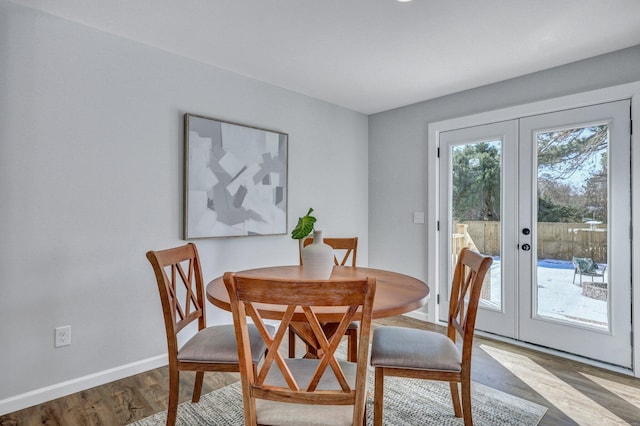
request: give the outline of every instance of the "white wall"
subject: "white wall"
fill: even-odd
[[[640,81],[640,46],[631,48],[517,78],[369,116],[369,262],[371,266],[399,270],[429,282],[427,271],[427,261],[435,255],[427,252],[428,238],[435,238],[435,220],[422,226],[412,223],[412,211],[425,211],[428,220],[433,207],[427,203],[428,179],[427,158],[428,124],[448,119],[530,103],[622,84]],[[433,299],[428,306],[435,308]]]
[[[164,362],[165,339],[157,288],[144,252],[182,244],[182,187],[183,159],[182,114],[189,112],[289,133],[289,231],[310,206],[315,208],[319,227],[328,235],[360,236],[359,263],[368,263],[368,126],[364,115],[22,7],[0,0],[0,291],[0,414],[151,366],[147,361]],[[225,272],[259,266],[297,263],[297,244],[287,235],[198,240],[205,278],[212,278]],[[72,346],[54,349],[54,326],[72,326]],[[231,317],[211,306],[208,322],[226,321]]]

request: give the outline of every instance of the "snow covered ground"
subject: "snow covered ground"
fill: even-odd
[[[561,319],[595,326],[606,327],[608,322],[607,301],[594,299],[582,295],[582,290],[580,285],[573,284],[574,269],[568,260],[565,265],[558,264],[553,267],[546,267],[538,266],[537,270],[538,278],[538,314],[543,316]],[[500,277],[501,263],[499,259],[494,259],[491,269],[491,300],[495,303],[500,303],[499,297],[500,293]],[[585,277],[582,281],[591,281],[591,277]],[[601,282],[602,278],[595,278],[596,282]],[[579,277],[576,277],[576,282],[579,283]]]

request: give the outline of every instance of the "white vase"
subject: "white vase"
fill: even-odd
[[[302,265],[305,278],[323,280],[329,279],[334,265],[334,255],[332,247],[324,243],[321,229],[314,231],[312,244],[307,246],[302,249]]]

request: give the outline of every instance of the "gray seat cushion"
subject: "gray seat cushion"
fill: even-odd
[[[186,362],[217,363],[238,363],[238,352],[233,324],[227,324],[208,327],[200,331],[182,346],[177,355],[178,360]],[[253,362],[257,364],[265,353],[266,349],[266,345],[260,337],[257,329],[254,325],[250,324],[249,329],[252,357]],[[276,328],[272,326],[267,326],[272,336]]]
[[[370,364],[375,367],[392,367],[401,368],[460,372],[461,368],[461,355],[457,347],[447,336],[434,332],[401,327],[386,326],[375,329],[372,338],[372,346]]]
[[[353,405],[311,405],[279,402],[256,399],[257,422],[259,425],[280,426],[298,426],[302,424],[306,426],[335,425],[352,426],[353,410]],[[315,359],[284,359],[301,388],[306,388],[317,366],[319,361]],[[318,390],[334,390],[341,388],[332,370],[328,367],[318,385]],[[357,363],[339,360],[340,365],[351,388],[355,389],[355,382]],[[269,371],[265,384],[287,387],[278,367],[274,364]]]

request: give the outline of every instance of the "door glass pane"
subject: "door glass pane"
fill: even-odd
[[[590,327],[608,328],[608,294],[607,245],[608,223],[608,154],[609,130],[607,125],[593,125],[584,127],[536,133],[537,153],[537,266],[536,270],[537,292],[537,315]]]
[[[491,273],[487,274],[483,286],[481,298],[481,307],[500,310],[502,306],[502,277],[500,259],[500,235],[502,140],[489,140],[458,145],[451,147],[452,229],[451,277],[460,251],[464,246],[494,257]]]

